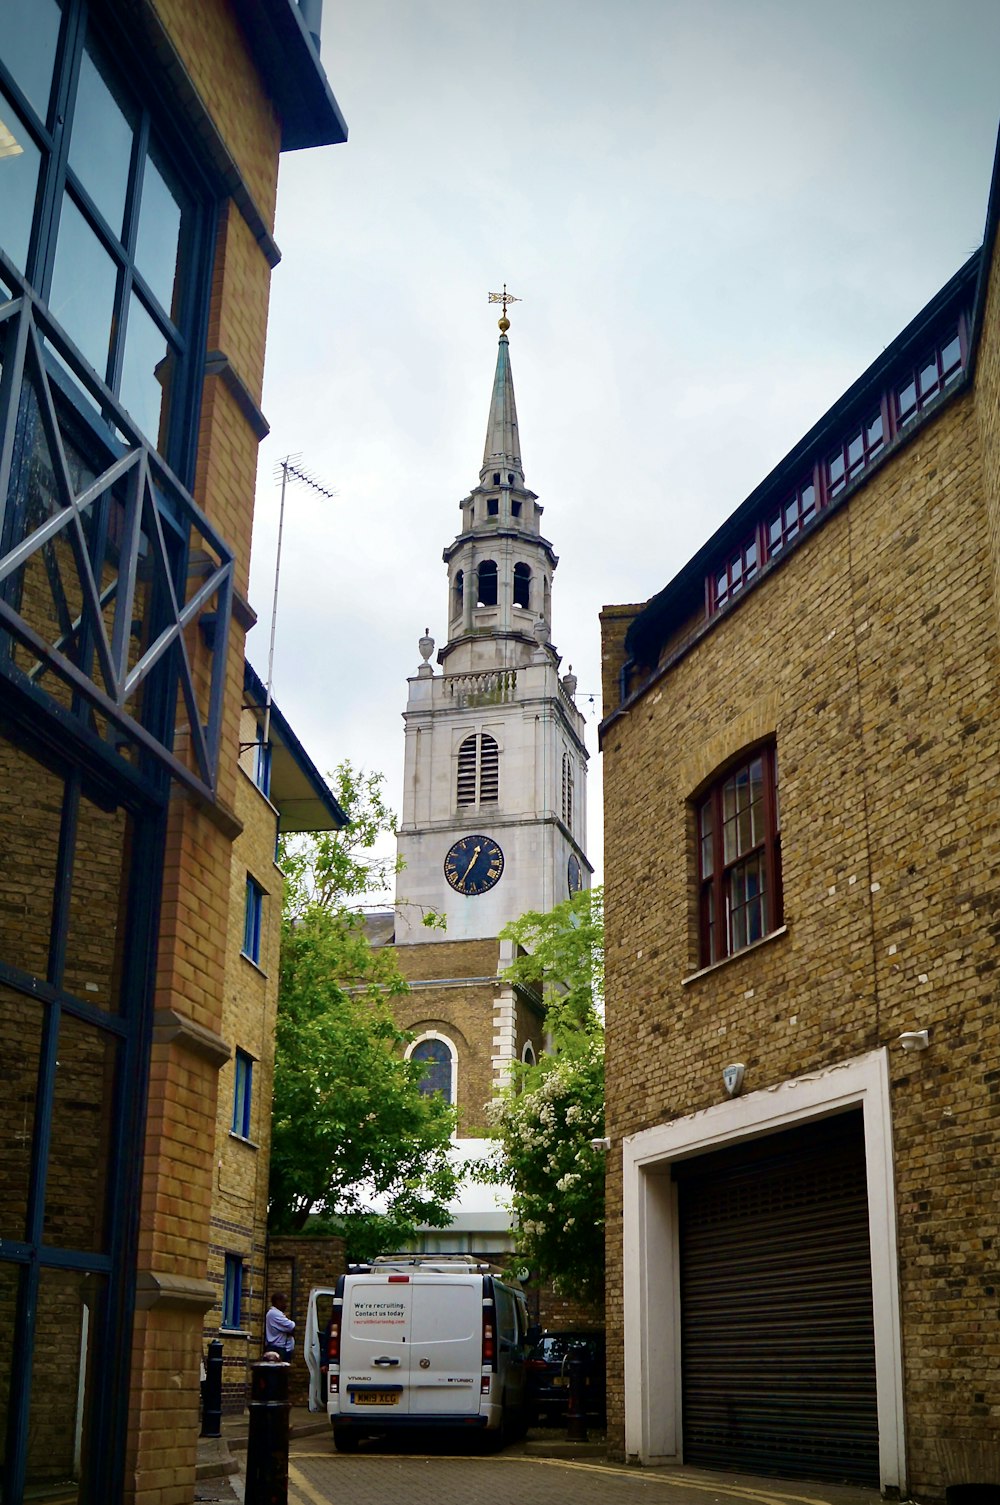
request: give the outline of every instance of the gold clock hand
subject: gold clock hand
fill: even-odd
[[[480,854],[481,849],[478,844],[474,849],[471,860],[460,881],[463,885]]]

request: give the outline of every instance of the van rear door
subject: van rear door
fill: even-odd
[[[340,1385],[340,1415],[352,1417],[407,1414],[409,1407],[409,1350],[412,1287],[409,1274],[366,1275],[345,1277],[341,1340]]]
[[[326,1377],[321,1368],[326,1362],[326,1336],[333,1308],[335,1288],[313,1288],[310,1292],[304,1337],[304,1355],[309,1375],[309,1392],[308,1405],[312,1413],[326,1410]]]
[[[465,1415],[478,1413],[480,1401],[483,1307],[483,1282],[481,1277],[456,1278],[453,1274],[439,1280],[429,1273],[419,1273],[412,1284],[412,1320],[409,1347],[410,1414]]]

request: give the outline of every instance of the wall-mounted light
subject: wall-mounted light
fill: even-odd
[[[903,1032],[899,1037],[899,1042],[903,1050],[910,1052],[923,1050],[929,1047],[929,1029]]]
[[[732,1063],[722,1068],[723,1083],[726,1093],[731,1097],[738,1095],[742,1088],[745,1072],[745,1063]]]

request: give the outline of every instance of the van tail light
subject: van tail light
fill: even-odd
[[[340,1360],[341,1329],[343,1313],[343,1305],[339,1302],[335,1302],[328,1331],[327,1354],[328,1365],[339,1364]]]
[[[488,1306],[484,1303],[483,1314],[482,1339],[482,1364],[495,1370],[496,1364],[496,1349],[494,1319],[494,1313],[492,1303]]]

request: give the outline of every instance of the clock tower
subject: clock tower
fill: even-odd
[[[541,528],[542,505],[525,483],[511,369],[506,294],[479,484],[459,503],[460,531],[443,552],[448,580],[444,643],[437,652],[428,630],[420,641],[421,665],[410,680],[405,722],[404,790],[397,848],[403,864],[397,877],[395,935],[398,959],[413,991],[399,1003],[400,1023],[417,1036],[409,1051],[427,1062],[427,1079],[459,1104],[464,1135],[482,1127],[484,1105],[507,1080],[512,1061],[535,1058],[542,1047],[542,1022],[535,1004],[497,976],[512,958],[511,944],[498,939],[502,927],[528,910],[546,911],[591,880],[587,858],[584,719],[575,702],[576,681],[552,642],[552,586],[558,558]],[[422,923],[429,911],[444,917],[445,930]]]

